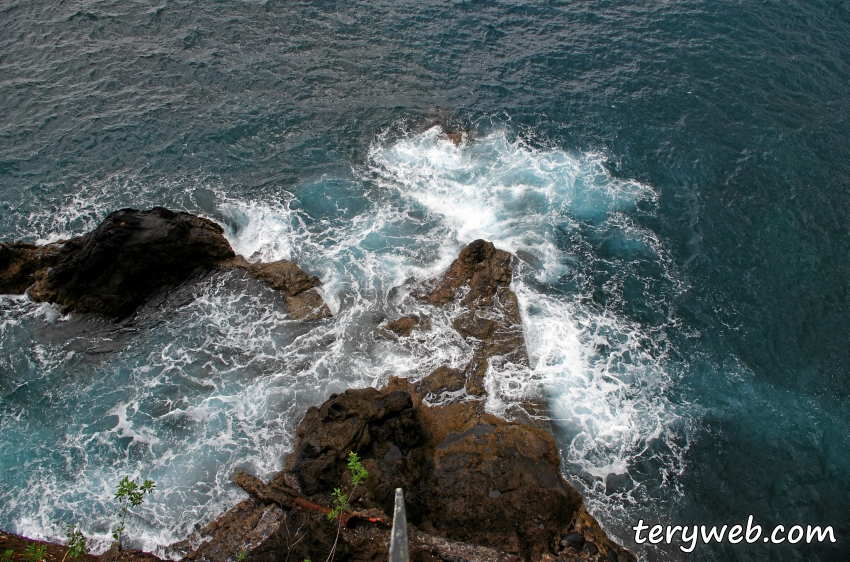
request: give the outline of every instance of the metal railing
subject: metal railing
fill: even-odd
[[[405,506],[403,492],[401,488],[395,489],[395,500],[393,520],[389,553],[389,562],[409,562],[408,541]]]

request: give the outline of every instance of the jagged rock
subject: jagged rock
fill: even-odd
[[[65,243],[60,250],[57,264],[40,275],[28,293],[33,300],[58,303],[65,311],[91,312],[118,317],[129,315],[147,298],[165,286],[177,284],[187,279],[196,269],[213,267],[217,262],[235,256],[220,226],[209,220],[186,213],[175,213],[159,206],[149,211],[126,209],[111,213],[93,232]]]
[[[272,288],[283,292],[292,317],[297,320],[312,320],[330,317],[332,313],[315,288],[322,284],[318,277],[309,275],[292,262],[287,260],[281,260],[277,262],[252,264],[245,269],[251,276],[264,281]]]
[[[484,411],[484,375],[490,364],[528,366],[517,299],[509,287],[511,278],[510,255],[479,239],[466,247],[444,275],[425,284],[418,297],[435,306],[456,306],[453,327],[475,347],[473,359],[464,369],[441,366],[418,382],[392,377],[386,388],[347,390],[308,410],[297,429],[295,447],[279,473],[268,483],[241,473],[234,478],[256,500],[283,506],[292,524],[281,525],[247,556],[246,562],[280,562],[327,557],[337,529],[317,512],[332,504],[331,492],[338,486],[351,495],[351,507],[360,515],[341,528],[335,561],[386,561],[389,536],[386,514],[392,513],[395,487],[405,491],[411,561],[420,562],[454,561],[509,562],[567,559],[593,561],[592,547],[608,559],[635,562],[632,555],[609,539],[583,505],[582,496],[561,477],[557,447],[548,426],[526,416],[507,421]],[[347,462],[350,451],[358,454],[370,475],[364,485],[352,490]],[[416,325],[411,315],[386,324],[389,331],[405,336]],[[196,553],[199,559],[225,562],[209,553],[211,547],[201,546]],[[304,494],[308,498],[299,505],[292,498]],[[534,411],[534,404],[524,404],[525,411]]]
[[[331,312],[315,288],[321,284],[318,278],[307,274],[291,261],[252,264],[235,254],[224,236],[222,227],[210,220],[187,213],[156,207],[147,211],[124,209],[111,213],[93,232],[64,242],[39,246],[19,242],[0,244],[0,293],[20,294],[26,291],[34,301],[58,303],[64,312],[89,312],[115,317],[126,317],[148,298],[164,288],[185,282],[195,271],[206,271],[216,268],[243,268],[250,275],[283,292],[292,318],[299,320],[313,320],[331,316]]]
[[[502,368],[508,363],[523,367],[528,367],[528,358],[523,335],[519,305],[515,294],[509,288],[512,275],[511,254],[495,248],[492,243],[479,239],[466,246],[442,276],[425,283],[417,295],[424,301],[437,306],[447,306],[456,301],[460,305],[461,311],[452,324],[456,331],[473,343],[475,349],[472,360],[463,370],[468,394],[486,396],[485,375],[492,362]],[[525,413],[540,417],[545,409],[541,403],[529,401],[524,406]]]
[[[278,530],[287,518],[287,513],[277,505],[250,498],[241,502],[229,510],[226,514],[195,532],[184,541],[170,545],[166,552],[166,556],[188,560],[203,560],[218,562],[232,562],[236,560],[240,552],[250,550],[259,546]]]
[[[349,390],[341,395],[334,395],[319,408],[310,408],[298,428],[295,452],[288,456],[284,470],[294,474],[305,494],[310,495],[329,493],[340,483],[340,475],[345,471],[349,452],[353,451],[371,457],[402,457],[418,445],[423,439],[417,423],[413,419],[412,402],[409,394],[403,391],[383,393],[371,388],[356,390]]]
[[[431,388],[438,388],[445,371],[438,372],[417,383],[394,378],[384,390],[366,388],[334,395],[319,408],[310,408],[299,427],[295,447],[284,467],[268,484],[242,473],[234,479],[256,499],[288,508],[277,515],[278,527],[253,549],[246,562],[327,557],[335,535],[337,524],[326,521],[316,510],[299,509],[290,498],[301,492],[319,504],[331,505],[330,493],[337,487],[351,490],[346,465],[348,453],[357,451],[369,473],[366,485],[356,489],[352,501],[355,510],[383,516],[391,512],[394,488],[404,488],[410,531],[412,560],[466,559],[471,551],[482,561],[538,560],[567,553],[586,561],[589,550],[579,548],[573,533],[623,560],[634,561],[626,551],[609,540],[583,506],[580,495],[565,482],[558,469],[559,457],[550,432],[521,421],[509,422],[484,412],[479,401],[455,402],[440,406],[428,406],[423,400]],[[363,523],[343,529],[335,560],[386,560],[387,525]],[[195,559],[223,562],[252,531],[241,522],[238,531],[231,523],[203,532],[214,539],[199,546]],[[223,521],[260,521],[257,505],[250,514],[227,515]],[[295,545],[295,532],[303,533],[302,540]]]
[[[431,287],[421,297],[431,304],[442,306],[455,299],[457,291],[465,284],[469,289],[460,303],[471,308],[488,304],[500,287],[506,287],[511,283],[512,270],[510,265],[511,257],[510,253],[495,248],[492,243],[480,239],[473,242],[463,249],[442,277],[431,283]]]

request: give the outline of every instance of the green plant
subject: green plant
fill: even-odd
[[[351,483],[352,489],[350,494],[343,494],[340,488],[335,488],[332,494],[334,507],[327,515],[329,520],[334,520],[338,518],[343,511],[347,508],[348,500],[353,494],[355,488],[367,478],[368,472],[363,466],[358,455],[353,452],[349,453],[347,469],[351,474]]]
[[[237,555],[237,560],[238,562],[242,562],[244,559],[247,553],[248,552],[244,549],[241,549]]]
[[[30,562],[42,562],[45,560],[46,552],[46,545],[38,545],[34,543],[30,543],[27,547],[24,552],[25,558]]]
[[[12,562],[14,554],[14,550],[7,550],[0,554],[0,562]]]
[[[137,484],[134,480],[130,480],[129,476],[125,476],[120,482],[114,497],[121,503],[122,507],[120,514],[120,521],[118,526],[112,533],[114,540],[118,542],[118,553],[121,549],[121,533],[126,529],[126,516],[130,507],[137,507],[143,503],[145,494],[151,494],[157,485],[151,479],[146,479],[141,485]],[[116,554],[116,561],[118,558],[118,554]]]
[[[338,520],[338,525],[337,534],[329,556],[326,562],[332,562],[342,527],[342,513],[348,509],[349,499],[354,497],[355,488],[368,477],[368,472],[363,466],[358,455],[352,451],[349,454],[347,468],[351,475],[351,491],[347,494],[343,493],[340,488],[335,488],[332,494],[334,507],[327,515],[329,520]]]
[[[69,542],[65,556],[63,558],[63,562],[67,556],[73,559],[79,558],[82,554],[87,554],[86,544],[86,540],[81,531],[75,524],[69,524],[66,529],[66,536]]]

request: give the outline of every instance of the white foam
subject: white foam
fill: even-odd
[[[472,356],[471,346],[450,327],[459,308],[438,309],[421,304],[409,294],[417,282],[442,273],[464,245],[480,237],[518,254],[513,287],[520,301],[531,368],[494,361],[485,378],[488,411],[507,415],[514,404],[545,393],[566,441],[564,466],[574,483],[585,484],[592,508],[604,511],[613,505],[604,488],[608,474],[625,475],[657,440],[663,441],[661,469],[670,487],[682,469],[681,448],[675,449],[682,415],[664,396],[673,379],[665,366],[663,325],[645,326],[594,304],[581,279],[596,261],[594,236],[615,241],[620,252],[655,265],[675,293],[678,281],[655,234],[630,218],[639,200],[653,207],[656,197],[651,187],[610,176],[601,155],[534,147],[499,130],[458,147],[435,128],[391,142],[377,139],[364,165],[355,168],[348,192],[368,201],[361,213],[338,217],[322,215],[287,192],[271,202],[238,199],[211,187],[231,245],[251,260],[291,259],[323,280],[322,291],[335,316],[307,326],[290,320],[281,296],[237,272],[216,276],[191,289],[195,297],[173,312],[141,311],[136,328],[104,327],[87,337],[96,342],[124,342],[103,354],[76,353],[65,340],[47,345],[31,334],[53,318],[56,310],[18,300],[1,306],[3,354],[23,344],[29,374],[14,384],[36,384],[46,377],[71,408],[58,433],[67,436],[55,448],[67,456],[58,469],[49,450],[34,452],[28,470],[34,475],[23,491],[3,485],[0,494],[18,530],[61,539],[67,513],[80,517],[84,532],[106,548],[115,507],[111,493],[122,476],[153,477],[159,489],[128,526],[127,538],[133,545],[152,550],[182,539],[243,497],[228,482],[233,470],[243,467],[264,478],[278,470],[305,409],[348,387],[385,384],[392,374],[420,378],[442,364],[462,368]],[[84,189],[55,219],[34,216],[42,240],[57,239],[89,229],[120,201],[104,186]],[[410,312],[428,319],[430,330],[416,329],[410,338],[387,339],[375,335],[378,325]],[[2,439],[29,444],[27,411],[4,412]],[[617,302],[617,278],[605,288]],[[565,280],[574,279],[575,293],[564,291]],[[151,206],[141,189],[138,206]],[[625,260],[620,275],[631,275]]]
[[[293,214],[285,203],[226,201],[222,208],[223,214],[230,219],[229,223],[236,226],[225,229],[225,235],[236,253],[244,256],[251,262],[259,261],[270,262],[291,258],[293,251]]]
[[[456,244],[443,244],[443,251],[456,256],[457,247],[479,238],[491,240],[496,246],[529,257],[533,264],[518,264],[512,286],[519,298],[532,369],[510,364],[492,365],[487,375],[488,411],[507,416],[512,404],[546,393],[557,423],[570,440],[564,456],[569,475],[585,477],[592,508],[604,510],[611,506],[604,485],[608,474],[628,475],[630,464],[646,452],[647,444],[658,438],[666,440],[658,480],[667,482],[683,471],[682,450],[674,442],[681,437],[680,415],[663,393],[673,380],[664,362],[664,326],[654,326],[647,332],[638,324],[590,304],[586,293],[542,292],[540,284],[558,283],[564,275],[581,274],[596,261],[587,232],[615,242],[625,254],[632,253],[652,262],[670,285],[669,294],[679,293],[685,285],[674,272],[657,237],[628,217],[640,200],[653,209],[657,196],[649,186],[609,175],[599,154],[570,154],[561,150],[534,148],[499,131],[457,147],[436,127],[388,146],[373,145],[371,173],[437,218]],[[622,299],[616,277],[608,286],[613,303]],[[554,240],[570,237],[575,245],[565,252]]]

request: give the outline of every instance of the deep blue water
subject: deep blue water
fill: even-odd
[[[0,527],[32,536],[62,537],[66,523],[76,521],[104,546],[116,511],[110,492],[123,474],[151,476],[160,487],[127,528],[135,544],[152,550],[174,542],[242,497],[227,481],[236,467],[267,476],[278,469],[305,408],[348,386],[381,385],[392,373],[420,377],[439,364],[465,364],[471,349],[450,331],[451,314],[431,311],[434,328],[420,345],[376,339],[375,325],[410,308],[409,283],[441,272],[464,244],[482,236],[519,255],[513,286],[520,299],[532,368],[490,372],[491,411],[530,393],[544,393],[551,399],[566,473],[606,529],[648,560],[845,560],[850,558],[850,139],[850,1],[775,2],[405,2],[393,3],[0,1],[0,238],[47,241],[84,233],[115,208],[161,205],[201,213],[225,224],[234,249],[253,259],[291,258],[321,278],[336,317],[313,325],[290,323],[279,295],[235,273],[189,284],[123,323],[69,316],[19,297],[0,297]],[[666,524],[738,524],[752,514],[761,526],[832,525],[836,545],[713,545],[684,556],[675,545],[634,546],[630,529],[639,519]],[[448,130],[471,130],[473,141],[457,148],[441,134]]]

